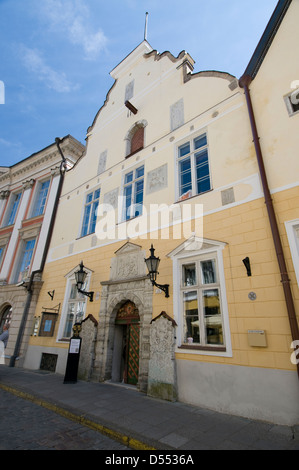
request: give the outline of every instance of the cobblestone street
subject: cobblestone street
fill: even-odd
[[[24,399],[15,396],[3,390],[0,390],[0,450],[127,450],[127,447],[105,436],[98,432],[60,416],[53,412]]]

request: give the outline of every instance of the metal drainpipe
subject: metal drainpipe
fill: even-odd
[[[299,341],[299,332],[295,309],[290,284],[290,280],[288,275],[287,268],[280,236],[272,199],[270,192],[261,149],[252,102],[251,99],[249,87],[253,79],[248,75],[243,75],[239,81],[239,85],[243,88],[245,93],[254,142],[256,153],[266,205],[274,243],[281,276],[281,282],[283,287],[285,299],[289,320],[290,327],[293,341]],[[299,365],[297,362],[297,373],[299,378]]]
[[[26,287],[27,293],[26,303],[24,309],[20,325],[16,342],[14,350],[14,354],[10,357],[9,367],[14,367],[16,359],[19,357],[21,345],[26,323],[33,294],[32,287],[35,275],[42,272],[44,267],[48,251],[53,230],[53,227],[57,211],[58,204],[62,189],[65,171],[66,171],[66,161],[64,156],[59,145],[62,139],[56,138],[55,141],[56,144],[62,159],[60,166],[60,179],[57,192],[52,215],[49,232],[48,232],[42,260],[40,269],[32,272],[30,278],[28,286]]]

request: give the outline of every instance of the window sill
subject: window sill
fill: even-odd
[[[224,346],[203,346],[191,344],[183,344],[180,346],[178,346],[178,349],[182,350],[182,349],[198,351],[218,352],[226,352],[226,347]]]
[[[70,338],[59,338],[57,341],[57,342],[66,343],[70,343]]]
[[[95,231],[93,232],[91,232],[87,234],[78,236],[75,240],[79,240],[87,237],[91,235],[95,235]]]
[[[175,201],[174,204],[176,204],[184,202],[206,194],[208,194],[208,193],[213,191],[213,188],[212,188],[208,190],[204,192],[203,192],[187,197],[183,199],[180,199],[180,198]]]
[[[144,149],[143,145],[142,147],[141,147],[125,156],[126,159],[134,155]]]

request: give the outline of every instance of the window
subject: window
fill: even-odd
[[[204,134],[196,138],[185,143],[178,148],[178,167],[179,189],[179,199],[183,200],[192,196],[203,193],[211,189],[209,165],[208,155],[207,138],[205,134]]]
[[[173,296],[174,318],[178,326],[176,335],[177,347],[181,350],[186,349],[190,354],[213,355],[231,357],[232,353],[228,308],[226,294],[224,269],[222,252],[227,245],[219,241],[207,240],[194,235],[173,250],[167,255],[173,260]]]
[[[12,194],[8,212],[5,225],[10,225],[14,224],[18,208],[22,193],[20,192],[21,193]]]
[[[288,238],[294,268],[296,276],[298,287],[299,285],[299,219],[291,221],[285,222],[286,230]]]
[[[97,214],[97,210],[99,203],[100,193],[100,189],[98,189],[90,193],[86,196],[86,200],[84,210],[83,220],[81,234],[82,237],[95,232]]]
[[[5,246],[0,246],[0,267],[1,267],[2,262],[4,255],[5,250]]]
[[[38,216],[43,214],[44,212],[45,207],[49,188],[50,182],[50,180],[47,180],[39,185],[37,197],[35,203],[33,210],[32,217]]]
[[[6,325],[10,325],[11,321],[12,313],[12,308],[9,304],[9,306],[6,306],[1,316],[0,317],[0,335],[3,331],[3,326]]]
[[[224,346],[223,329],[223,325],[220,296],[220,287],[217,272],[216,258],[212,258],[200,259],[188,264],[182,263],[181,268],[182,280],[181,291],[183,318],[183,342],[189,344],[195,344],[203,346],[213,345]]]
[[[131,139],[131,151],[130,153],[131,155],[144,148],[144,128],[142,127],[138,127],[140,128],[137,128]]]
[[[144,166],[140,166],[140,167],[125,174],[124,183],[124,192],[123,190],[124,198],[124,213],[123,220],[127,220],[142,214],[143,199],[144,183]]]
[[[137,152],[143,149],[145,144],[145,129],[148,124],[146,120],[140,120],[142,121],[135,122],[133,126],[132,125],[125,137],[126,146],[125,153],[126,158],[130,157]]]
[[[28,240],[23,242],[22,245],[22,249],[20,255],[19,262],[16,273],[15,277],[15,281],[16,283],[20,282],[25,279],[29,275],[30,267],[34,250],[36,239],[31,239],[33,240]]]
[[[63,334],[63,338],[69,338],[73,335],[72,329],[74,324],[83,320],[84,316],[86,300],[86,297],[78,292],[75,281],[71,286],[70,293],[68,301],[66,317]],[[85,286],[81,289],[85,290]]]
[[[72,329],[74,324],[80,322],[84,319],[85,315],[86,305],[87,301],[87,297],[78,292],[76,285],[75,276],[74,272],[78,270],[78,266],[68,275],[67,284],[65,298],[62,313],[58,334],[58,339],[63,341],[68,339],[74,334]],[[85,283],[82,288],[82,290],[88,290],[88,285],[90,277],[90,271],[86,268],[89,275]]]

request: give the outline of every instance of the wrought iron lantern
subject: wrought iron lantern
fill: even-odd
[[[84,269],[83,261],[81,261],[79,270],[75,272],[76,285],[78,292],[86,296],[88,296],[91,302],[93,301],[93,298],[94,292],[87,292],[83,290],[82,289],[83,286],[85,282],[87,275],[87,273]]]
[[[169,298],[169,284],[167,284],[161,285],[156,283],[157,276],[159,273],[158,274],[158,269],[160,262],[160,258],[157,258],[154,254],[155,249],[153,248],[153,244],[151,244],[150,252],[151,254],[145,261],[148,270],[148,274],[149,278],[151,281],[153,286],[155,286],[162,290],[165,294],[165,297]]]

